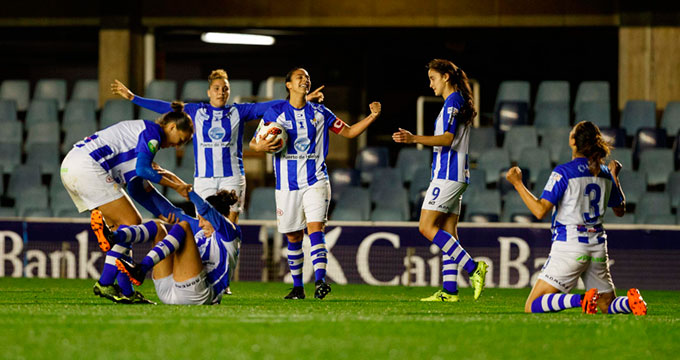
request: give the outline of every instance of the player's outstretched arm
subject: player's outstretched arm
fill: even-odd
[[[510,169],[506,174],[506,178],[514,187],[525,204],[535,217],[540,220],[548,213],[551,211],[554,205],[549,201],[545,199],[538,199],[528,190],[522,181],[522,174],[520,168],[515,166]]]
[[[114,80],[114,81],[111,85],[111,90],[113,94],[118,95],[132,102],[137,105],[156,112],[161,113],[166,113],[172,111],[172,109],[169,102],[153,99],[149,99],[138,96],[131,92],[123,83],[118,80]]]
[[[393,133],[392,137],[395,142],[400,143],[404,143],[408,144],[417,143],[422,144],[428,146],[449,146],[452,144],[454,137],[454,133],[446,132],[441,135],[428,136],[420,135],[413,135],[410,131],[400,128],[399,128],[397,132]]]
[[[369,106],[370,112],[372,113],[365,118],[354,125],[348,126],[343,127],[339,134],[340,135],[347,138],[354,138],[358,136],[364,132],[368,126],[372,123],[377,119],[381,112],[381,104],[378,102],[372,102]]]

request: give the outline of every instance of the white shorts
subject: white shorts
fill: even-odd
[[[200,274],[188,280],[181,282],[176,282],[172,275],[159,279],[153,279],[157,295],[163,304],[180,305],[210,305],[220,302],[222,294],[215,294],[212,287],[207,282],[207,276],[204,270]]]
[[[549,257],[544,266],[538,278],[548,283],[562,292],[567,293],[576,286],[579,277],[583,280],[586,289],[597,288],[599,293],[606,293],[614,291],[614,286],[609,269],[606,242],[602,244],[572,244],[561,241],[553,241]]]
[[[74,148],[67,154],[62,163],[60,172],[62,182],[80,213],[87,210],[91,210],[125,196],[122,186],[115,182],[115,181],[105,169],[84,151]]]
[[[237,175],[239,176],[221,177],[212,177],[214,178],[202,177],[194,178],[194,191],[204,199],[215,194],[220,190],[226,190],[228,191],[235,190],[239,200],[229,208],[231,212],[241,213],[243,211],[246,189],[246,180],[245,176]]]
[[[319,222],[326,223],[331,194],[330,184],[328,180],[321,180],[311,186],[301,190],[275,190],[278,231],[285,234],[304,229],[309,222]]]
[[[455,181],[440,179],[434,179],[430,184],[423,202],[421,209],[437,211],[447,213],[460,214],[462,203],[462,195],[468,187],[468,184]]]

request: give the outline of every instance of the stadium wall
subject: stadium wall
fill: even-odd
[[[359,283],[374,285],[440,286],[441,257],[438,249],[430,244],[418,233],[417,223],[373,223],[331,222],[327,230],[326,239],[329,250],[328,275],[332,282],[340,284]],[[78,220],[7,220],[0,220],[0,277],[98,278],[104,258],[89,227],[89,222]],[[528,287],[534,282],[549,253],[550,231],[546,224],[521,225],[517,224],[464,224],[459,229],[460,240],[470,254],[489,263],[491,271],[486,283],[488,287],[519,288]],[[608,227],[610,264],[613,277],[618,288],[637,287],[645,289],[665,289],[680,290],[680,264],[677,260],[680,255],[680,226],[645,226],[619,225]],[[291,281],[287,269],[285,244],[275,229],[275,222],[243,221],[242,226],[244,237],[237,277],[245,281]],[[136,247],[134,256],[139,262],[149,249],[148,245]],[[311,260],[305,260],[305,282],[309,282],[313,273]],[[467,275],[458,280],[461,287],[467,287]],[[308,248],[308,238],[304,246]]]

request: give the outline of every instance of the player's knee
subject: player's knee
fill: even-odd
[[[286,235],[288,242],[294,243],[301,242],[303,239],[303,232],[301,231],[298,232],[288,233]]]
[[[430,240],[434,239],[433,238],[436,233],[436,229],[435,229],[431,226],[427,224],[421,224],[423,223],[419,224],[419,232],[425,237]]]
[[[186,234],[191,234],[192,232],[191,227],[189,223],[185,221],[181,221],[177,224],[184,230]]]

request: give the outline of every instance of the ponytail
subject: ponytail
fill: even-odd
[[[428,63],[427,68],[434,70],[442,74],[449,74],[449,83],[454,86],[463,98],[464,102],[457,116],[465,125],[469,125],[476,116],[477,112],[474,107],[474,102],[471,89],[467,75],[464,71],[449,60],[435,59]]]
[[[178,130],[186,132],[193,134],[193,125],[191,117],[184,111],[184,103],[180,101],[173,101],[170,105],[172,111],[164,114],[156,120],[156,123],[163,127],[170,123],[175,123]]]
[[[582,121],[574,126],[573,135],[577,152],[587,157],[589,169],[592,174],[596,176],[600,173],[600,168],[604,163],[605,158],[610,154],[612,146],[605,141],[597,125],[589,121]]]

